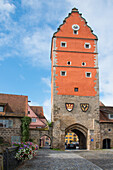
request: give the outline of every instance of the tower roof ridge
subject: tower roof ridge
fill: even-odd
[[[72,8],[72,12],[79,12],[77,8],[73,7],[75,8]]]

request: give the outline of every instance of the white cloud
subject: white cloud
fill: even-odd
[[[0,0],[0,13],[4,12],[9,13],[14,13],[15,9],[15,6],[14,5],[9,3],[8,0],[7,1],[3,0]]]
[[[46,119],[51,121],[51,99],[47,99],[41,104],[40,104],[37,102],[31,102],[33,101],[29,102],[30,107],[31,106],[43,106],[44,114],[44,115],[46,118]]]
[[[0,0],[0,57],[0,61],[7,57],[21,57],[33,66],[39,66],[46,67],[50,66],[50,55],[51,41],[52,35],[63,22],[63,19],[66,17],[73,7],[77,7],[80,12],[82,12],[84,18],[88,21],[88,25],[93,29],[95,34],[98,36],[99,40],[98,44],[99,48],[99,56],[100,78],[100,91],[105,95],[100,99],[107,101],[107,99],[111,101],[113,94],[112,86],[113,82],[113,78],[112,77],[113,73],[112,69],[113,43],[113,24],[112,20],[113,12],[113,0],[105,0],[107,1],[99,0],[66,0],[63,1],[57,0],[46,1],[44,0],[39,1],[35,0],[21,0],[21,6],[19,6],[21,10],[18,21],[12,17],[12,14],[17,14],[17,9],[13,2],[6,0]],[[43,81],[50,86],[49,82],[43,79]],[[26,13],[21,13],[22,11],[26,11]],[[110,98],[108,96],[110,95],[107,93],[111,93]]]
[[[107,1],[99,0],[88,0],[84,1],[80,0],[65,0],[68,2],[74,7],[78,8],[79,11],[82,12],[84,19],[85,17],[87,22],[88,20],[88,25],[93,29],[95,34],[97,35],[99,40],[98,43],[99,61],[100,81],[99,79],[100,85],[100,91],[103,95],[99,97],[105,105],[113,105],[113,103],[110,101],[113,101],[113,75],[112,63],[113,53],[113,24],[112,20],[113,12],[113,1],[111,0],[105,0]]]
[[[10,14],[15,12],[15,6],[14,5],[9,3],[8,0],[7,1],[3,0],[0,0],[0,21],[3,22],[3,21],[7,22],[8,18],[10,21]]]
[[[42,30],[38,30],[31,35],[29,35],[23,38],[23,44],[24,48],[23,49],[25,53],[26,51],[26,57],[30,60],[31,58],[32,63],[34,66],[42,64],[43,65],[48,65],[50,62],[50,51],[51,45],[50,47],[51,38],[49,37],[52,37],[53,30],[50,28],[46,26],[46,29]]]
[[[32,101],[28,103],[30,106],[39,106],[41,105],[37,102],[32,102]]]
[[[42,80],[47,86],[51,88],[51,82],[49,77],[45,78],[43,76]]]
[[[51,99],[48,99],[44,101],[43,106],[44,110],[44,114],[47,119],[47,120],[51,120]]]

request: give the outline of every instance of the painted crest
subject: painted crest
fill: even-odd
[[[80,106],[82,111],[85,112],[89,109],[89,104],[87,103],[81,103]]]
[[[70,112],[72,111],[74,107],[74,103],[65,103],[66,110]]]

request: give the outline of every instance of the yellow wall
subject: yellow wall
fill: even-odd
[[[78,137],[75,133],[69,132],[71,133],[67,133],[67,135],[65,137],[65,143],[70,144],[68,143],[74,142],[78,142]]]

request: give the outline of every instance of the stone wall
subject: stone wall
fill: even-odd
[[[5,119],[1,117],[0,116],[0,120],[13,120],[13,127],[11,128],[7,128],[3,127],[5,128],[0,127],[0,137],[2,137],[3,138],[5,142],[7,142],[11,143],[11,137],[14,136],[21,136],[21,126],[20,128],[21,124],[21,119],[19,118],[8,118],[8,117]]]
[[[40,144],[40,138],[43,136],[48,136],[50,139],[52,144],[52,127],[50,127],[49,130],[33,129],[30,129],[30,138],[34,140],[33,141],[37,143],[39,146]]]
[[[55,95],[54,98],[53,115],[54,119],[53,134],[53,148],[57,148],[59,147],[63,149],[64,147],[65,135],[65,131],[70,125],[77,124],[83,125],[86,129],[87,127],[87,149],[93,149],[100,148],[100,134],[99,115],[99,100],[98,96],[88,97],[73,96],[59,95]],[[89,108],[87,112],[83,112],[80,107],[80,103],[87,103],[89,104]],[[67,111],[65,107],[65,103],[74,103],[74,108],[71,112]],[[80,129],[79,129],[80,131],[82,130]],[[94,141],[91,141],[92,140]]]
[[[106,139],[110,139],[111,143],[110,144],[110,148],[113,148],[113,123],[108,122],[110,123],[104,122],[106,123],[102,122],[104,123],[100,123],[101,137],[101,148],[103,148],[103,140]]]

